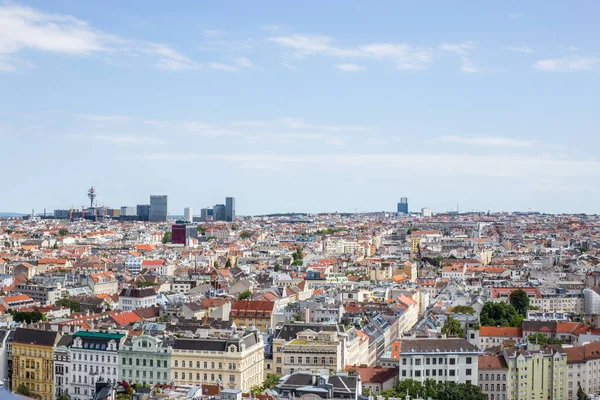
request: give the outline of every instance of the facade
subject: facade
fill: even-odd
[[[79,331],[73,335],[73,340],[70,347],[71,357],[71,376],[69,388],[69,394],[75,400],[89,400],[94,397],[96,388],[96,383],[100,381],[114,383],[118,382],[119,375],[118,352],[125,335],[114,333]]]
[[[17,328],[12,343],[12,385],[13,391],[17,390],[20,385],[24,385],[30,392],[32,396],[42,400],[50,400],[54,398],[54,348],[60,338],[59,332],[35,330],[31,329]]]
[[[172,243],[175,244],[189,245],[191,239],[197,239],[198,236],[197,225],[189,224],[172,224]]]
[[[166,195],[150,195],[150,212],[149,221],[154,222],[166,222],[168,214],[168,200]]]
[[[143,261],[143,258],[141,257],[136,256],[128,255],[125,260],[124,267],[129,270],[130,273],[135,276],[139,274],[141,270]]]
[[[87,279],[87,283],[90,288],[95,295],[100,294],[105,294],[112,295],[118,292],[119,283],[114,273],[109,271],[104,272],[96,273],[90,273]]]
[[[171,355],[171,379],[178,385],[222,384],[225,388],[240,389],[245,393],[249,392],[252,387],[263,383],[264,377],[264,346],[262,334],[256,331],[251,331],[241,335],[229,333],[217,337],[175,338]]]
[[[507,386],[510,382],[507,380],[508,372],[508,367],[504,358],[502,355],[480,355],[478,359],[479,379],[479,386],[483,393],[487,395],[489,400],[507,400],[508,395]]]
[[[579,387],[589,396],[596,396],[600,394],[600,379],[597,378],[600,376],[600,341],[589,343],[582,346],[568,347],[563,348],[567,355],[567,398],[574,400],[578,398],[577,394]]]
[[[421,215],[424,217],[430,217],[432,216],[432,212],[430,208],[422,208],[421,211]]]
[[[208,214],[209,208],[202,208],[201,210],[200,217],[200,221],[202,222],[206,222],[208,219]]]
[[[461,383],[469,383],[477,385],[478,375],[478,361],[479,349],[463,339],[448,338],[444,339],[405,339],[401,340],[399,358],[400,372],[399,379],[412,379],[423,382],[427,379],[432,379],[439,382],[450,381]]]
[[[567,355],[560,345],[541,346],[529,344],[527,346],[515,347],[508,347],[502,352],[508,368],[507,385],[507,400],[520,400],[531,399],[544,400],[549,398],[556,400],[567,400]]]
[[[143,288],[126,288],[122,289],[119,295],[119,308],[124,311],[130,311],[141,308],[145,308],[155,306],[157,301],[156,296],[156,290],[152,287],[147,287]]]
[[[397,205],[397,212],[399,213],[408,214],[408,202],[406,197],[401,197],[400,201]]]
[[[72,336],[68,335],[64,335],[59,341],[56,346],[54,355],[55,371],[55,398],[57,398],[64,393],[69,394],[69,378],[71,363],[71,354],[69,348],[72,343]]]
[[[590,288],[583,289],[584,303],[584,313],[589,314],[600,314],[600,295],[595,290]]]
[[[126,381],[132,384],[136,382],[153,386],[157,384],[167,384],[171,381],[170,358],[172,349],[167,340],[161,337],[146,335],[139,336],[130,336],[125,339],[119,351],[119,381]]]
[[[134,216],[138,215],[137,212],[137,207],[131,206],[124,206],[120,208],[120,216]]]
[[[265,330],[269,328],[273,328],[273,320],[274,302],[266,300],[235,300],[232,305],[229,319],[234,322],[238,328],[243,327],[249,328],[253,326],[259,330]]]
[[[330,371],[335,372],[344,370],[342,341],[335,331],[322,331],[318,333],[308,329],[297,334],[297,338],[289,342],[282,346],[281,353],[283,361],[283,374],[285,375],[304,370],[305,371],[322,370],[326,372]]]
[[[193,222],[193,210],[191,207],[187,207],[185,208],[184,209],[184,213],[183,217],[184,221],[189,222]]]
[[[150,205],[137,205],[137,211],[136,213],[140,221],[149,221],[150,215]]]
[[[226,197],[225,212],[225,220],[231,222],[235,221],[236,214],[235,211],[235,198],[231,197]]]
[[[216,221],[225,221],[226,219],[226,208],[224,204],[215,204],[213,208],[213,220]]]
[[[59,286],[49,285],[45,285],[33,283],[23,283],[16,286],[16,291],[23,294],[28,296],[36,302],[43,306],[48,305],[52,305],[58,300],[62,297],[62,291]]]

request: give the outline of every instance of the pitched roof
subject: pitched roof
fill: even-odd
[[[447,338],[445,339],[402,339],[401,344],[400,353],[404,354],[416,352],[433,353],[442,351],[461,352],[479,352],[479,349],[464,339],[456,338]]]
[[[46,331],[33,329],[17,328],[14,336],[13,343],[17,343],[37,345],[42,346],[52,346],[56,343],[59,338],[58,332],[52,331]]]
[[[478,355],[478,367],[481,371],[481,369],[507,369],[508,367],[505,360],[503,356],[499,355]]]
[[[395,379],[399,374],[399,369],[397,368],[376,367],[356,366],[346,366],[346,371],[350,371],[353,370],[359,373],[362,383],[376,383],[383,384],[391,379]]]
[[[479,336],[482,337],[522,337],[522,331],[520,327],[505,327],[485,326],[481,326],[479,330]]]

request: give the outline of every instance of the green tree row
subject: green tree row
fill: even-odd
[[[395,388],[382,391],[378,394],[386,399],[391,398],[404,398],[408,394],[412,399],[421,398],[429,398],[439,400],[487,400],[487,395],[484,394],[479,387],[468,383],[444,382],[438,382],[432,379],[427,379],[422,383],[418,381],[410,379],[406,379],[400,381]]]

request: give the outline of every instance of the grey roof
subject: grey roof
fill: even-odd
[[[173,349],[180,350],[200,350],[213,351],[226,352],[230,345],[235,345],[238,350],[243,342],[247,347],[251,347],[259,342],[258,332],[249,332],[242,338],[226,337],[228,338],[174,338]]]
[[[305,330],[311,330],[316,332],[325,331],[334,331],[342,334],[345,330],[341,325],[337,324],[310,324],[303,323],[299,324],[285,324],[277,330],[274,339],[283,339],[287,341],[297,338],[297,334]]]
[[[468,342],[466,339],[448,338],[444,339],[402,339],[400,350],[401,354],[407,354],[415,352],[433,353],[438,352],[472,352],[476,353],[480,351],[477,347]]]
[[[54,346],[57,340],[58,336],[58,332],[50,331],[45,331],[33,329],[17,328],[14,336],[13,343],[34,344],[44,346]]]

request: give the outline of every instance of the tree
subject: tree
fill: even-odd
[[[62,392],[57,398],[57,400],[71,400],[71,399],[70,395],[66,392]]]
[[[25,383],[21,383],[15,391],[15,393],[25,396],[29,397],[31,394],[30,390],[23,384]]]
[[[55,305],[59,307],[68,307],[73,312],[81,312],[81,304],[77,301],[73,299],[65,298],[55,301]]]
[[[509,296],[509,302],[520,315],[526,316],[530,304],[530,300],[526,292],[522,289],[518,289],[512,291]]]
[[[281,264],[279,262],[275,262],[274,267],[274,271],[276,272],[280,271],[281,267]]]
[[[218,261],[215,261],[213,265],[214,265],[215,268],[219,268],[219,264]]]
[[[232,222],[231,228],[234,232],[235,231],[239,229],[239,226],[237,224],[233,223]]]
[[[456,319],[452,317],[448,317],[441,331],[444,334],[454,336],[463,337],[464,333],[459,321]]]
[[[63,228],[61,228],[60,230],[59,228],[58,235],[61,236],[65,236],[69,234],[69,231],[67,229]]]
[[[562,340],[554,338],[549,338],[543,335],[543,334],[539,332],[529,336],[528,339],[529,342],[541,345],[552,344],[564,344],[566,343]]]
[[[578,384],[577,399],[580,400],[587,400],[587,395],[583,390],[580,384]]]
[[[252,295],[252,293],[250,290],[246,290],[238,294],[238,300],[243,300],[250,299]]]
[[[407,394],[412,398],[430,398],[438,400],[487,400],[487,396],[483,394],[480,388],[474,385],[465,383],[447,382],[438,382],[432,379],[426,379],[423,383],[410,379],[406,379],[399,382],[395,388],[382,391],[378,394],[386,399],[393,398],[404,398]]]
[[[198,234],[199,232],[202,236],[203,235],[205,234],[207,229],[205,229],[207,228],[201,225],[200,224],[197,228]]]
[[[302,266],[303,264],[303,260],[299,259],[297,259],[293,261],[292,265],[295,266]]]
[[[513,306],[509,304],[501,302],[496,303],[492,302],[485,303],[480,315],[480,321],[482,326],[501,326],[505,327],[512,326],[520,326],[523,319],[523,317],[519,315]]]
[[[225,268],[232,268],[232,264],[230,259],[228,258],[225,265]]]
[[[448,311],[457,314],[473,314],[477,311],[471,306],[459,305],[456,306],[448,309]]]
[[[269,389],[273,389],[278,384],[281,377],[275,374],[269,373],[267,373],[267,374],[264,381],[261,385],[255,386],[251,388],[251,393],[256,396],[257,395],[262,394],[265,390]]]
[[[53,249],[58,249],[58,244],[55,242],[53,246]]]
[[[170,231],[166,231],[164,234],[162,239],[162,243],[164,244],[172,242],[172,232]]]
[[[251,231],[243,230],[245,231],[241,231],[241,233],[239,235],[241,239],[246,239],[250,238],[253,234]]]

